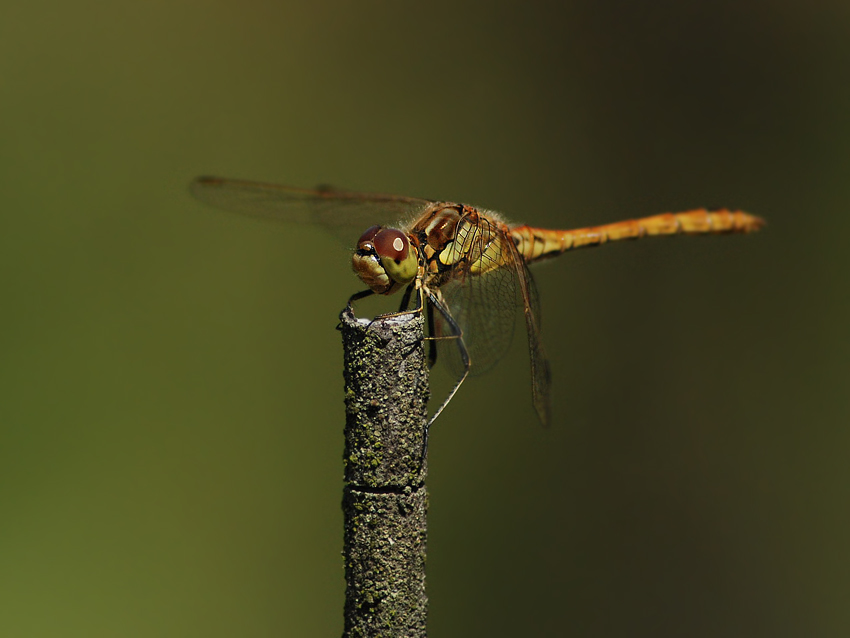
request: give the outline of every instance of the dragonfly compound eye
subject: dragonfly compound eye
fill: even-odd
[[[415,251],[410,250],[410,241],[405,234],[399,230],[389,228],[379,230],[372,239],[375,250],[388,276],[396,282],[403,284],[409,283],[415,278],[418,264]]]
[[[373,235],[372,242],[378,255],[382,258],[390,258],[399,261],[405,259],[409,250],[409,241],[403,232],[395,229],[388,228],[379,231]]]
[[[375,225],[367,229],[361,236],[358,241],[357,245],[358,249],[364,250],[369,250],[377,233],[381,230],[380,226]]]

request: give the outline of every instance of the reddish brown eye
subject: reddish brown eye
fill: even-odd
[[[405,234],[396,229],[389,228],[381,230],[374,236],[373,241],[377,254],[382,258],[389,258],[399,262],[407,257],[409,248],[409,241]]]
[[[363,233],[359,239],[357,244],[358,248],[362,249],[365,247],[364,244],[371,243],[375,236],[381,229],[381,226],[376,225],[369,228]]]

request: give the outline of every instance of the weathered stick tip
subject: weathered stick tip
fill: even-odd
[[[343,337],[346,417],[344,465],[345,486],[343,498],[346,595],[343,636],[426,637],[427,599],[425,588],[425,570],[427,527],[427,492],[425,488],[424,429],[427,417],[428,379],[421,312],[366,320],[357,318],[349,307],[340,313],[340,329]]]

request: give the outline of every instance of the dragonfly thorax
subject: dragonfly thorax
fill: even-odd
[[[413,281],[418,271],[418,258],[416,250],[411,248],[410,240],[401,230],[374,226],[367,229],[360,238],[356,249],[352,257],[352,267],[363,282],[376,294],[392,294]]]

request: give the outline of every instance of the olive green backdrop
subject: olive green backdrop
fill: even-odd
[[[465,201],[500,210],[513,220],[553,227],[579,226],[704,205],[738,207],[768,218],[766,231],[754,236],[648,240],[567,255],[536,270],[554,379],[553,427],[539,428],[530,404],[527,356],[520,338],[497,370],[466,385],[432,431],[429,579],[432,636],[846,636],[850,630],[850,465],[847,235],[850,230],[850,11],[846,2],[627,2],[497,3],[47,2],[0,7],[0,340],[0,636],[21,637],[337,636],[342,631],[341,491],[343,406],[338,312],[358,285],[344,251],[317,228],[272,226],[209,210],[187,195],[190,178],[206,173],[308,186],[320,183]]]

